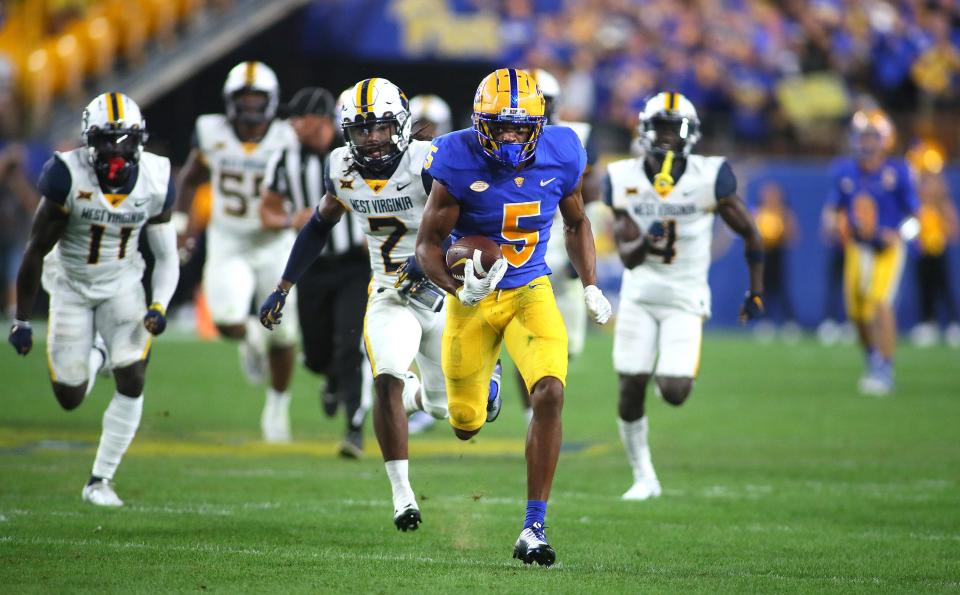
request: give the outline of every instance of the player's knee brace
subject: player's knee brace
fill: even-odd
[[[86,389],[86,383],[76,386],[72,386],[54,382],[53,387],[54,394],[58,402],[63,409],[69,411],[75,409],[81,404],[85,397]]]

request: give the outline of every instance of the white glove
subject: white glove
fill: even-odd
[[[586,306],[594,321],[601,325],[606,323],[612,315],[612,307],[609,301],[605,297],[600,289],[596,285],[591,285],[584,288],[584,294]]]
[[[492,293],[506,272],[508,265],[505,259],[501,258],[494,263],[484,278],[477,278],[474,273],[474,267],[472,259],[468,259],[464,265],[464,285],[457,291],[457,296],[462,304],[472,307]]]

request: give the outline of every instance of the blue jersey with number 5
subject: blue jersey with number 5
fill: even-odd
[[[561,126],[545,126],[537,145],[533,162],[522,169],[516,170],[496,162],[485,156],[473,128],[456,131],[435,139],[424,164],[424,170],[444,185],[460,205],[460,214],[452,233],[454,240],[467,236],[483,235],[498,243],[509,267],[498,287],[505,289],[519,287],[536,278],[551,272],[544,259],[556,208],[560,200],[574,191],[587,164],[587,156],[582,144],[572,129]]]

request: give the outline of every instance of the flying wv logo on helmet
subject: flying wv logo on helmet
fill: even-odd
[[[145,144],[148,138],[145,121],[137,104],[124,94],[116,92],[108,92],[95,97],[83,111],[81,135],[91,163],[100,181],[110,188],[121,188],[128,180],[131,173],[139,161]]]
[[[411,122],[408,97],[400,88],[385,78],[371,78],[357,82],[341,106],[341,124],[346,142],[357,166],[373,172],[383,171],[394,165],[407,149],[411,136]]]
[[[675,183],[672,174],[674,158],[678,156],[687,157],[700,138],[700,122],[695,108],[691,102],[680,93],[662,91],[648,100],[639,115],[638,130],[642,147],[647,153],[662,157],[661,171],[654,176],[654,188],[660,196],[664,197],[672,191]]]
[[[538,141],[546,121],[544,96],[532,76],[524,70],[508,68],[499,69],[485,77],[479,86],[475,95],[472,120],[474,128],[484,153],[491,158],[517,170],[533,159]],[[503,140],[503,131],[512,131],[517,133],[512,141]]]

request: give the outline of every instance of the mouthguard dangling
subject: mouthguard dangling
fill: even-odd
[[[663,198],[673,190],[675,183],[671,174],[674,156],[674,152],[671,150],[667,152],[662,165],[661,171],[654,176],[653,185],[656,192]]]

